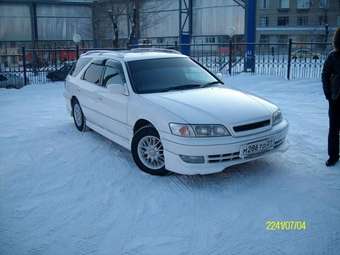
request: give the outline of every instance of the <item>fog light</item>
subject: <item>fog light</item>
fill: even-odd
[[[187,163],[191,163],[195,164],[204,163],[204,156],[191,156],[183,155],[179,155],[182,160]]]

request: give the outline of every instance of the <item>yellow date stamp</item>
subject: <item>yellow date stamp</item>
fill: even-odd
[[[270,221],[266,221],[265,224],[266,230],[271,231],[303,231],[307,229],[307,225],[306,221],[299,220],[281,221],[276,221],[268,220]]]

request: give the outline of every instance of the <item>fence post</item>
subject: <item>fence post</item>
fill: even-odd
[[[57,71],[57,47],[55,42],[54,47],[54,60],[55,68]]]
[[[76,60],[78,60],[79,56],[79,46],[77,43],[76,48]]]
[[[233,47],[232,40],[229,40],[229,57],[228,68],[228,72],[231,77],[232,71],[232,56],[233,52],[231,51],[233,51]]]
[[[25,47],[22,47],[22,57],[23,69],[24,81],[24,85],[27,85],[28,81],[27,83],[27,76],[26,61],[26,51]]]
[[[292,39],[289,39],[288,48],[288,59],[287,74],[287,79],[290,80],[291,72],[291,61],[292,45]]]

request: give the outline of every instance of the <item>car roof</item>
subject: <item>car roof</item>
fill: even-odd
[[[97,50],[89,51],[81,55],[81,57],[100,57],[117,58],[122,60],[123,61],[127,62],[131,61],[149,59],[165,58],[184,57],[188,57],[184,55],[183,55],[179,52],[174,50],[168,49],[143,48],[135,48],[137,49],[127,50]]]

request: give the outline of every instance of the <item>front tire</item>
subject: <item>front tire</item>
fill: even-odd
[[[73,103],[72,108],[72,113],[74,121],[74,123],[77,129],[81,132],[85,132],[86,130],[86,119],[84,115],[80,105],[78,101],[76,99]]]
[[[161,176],[167,175],[171,172],[165,169],[164,149],[162,144],[158,133],[154,127],[150,126],[146,126],[137,131],[132,140],[131,152],[134,160],[137,165],[142,171],[152,175],[156,175]]]

